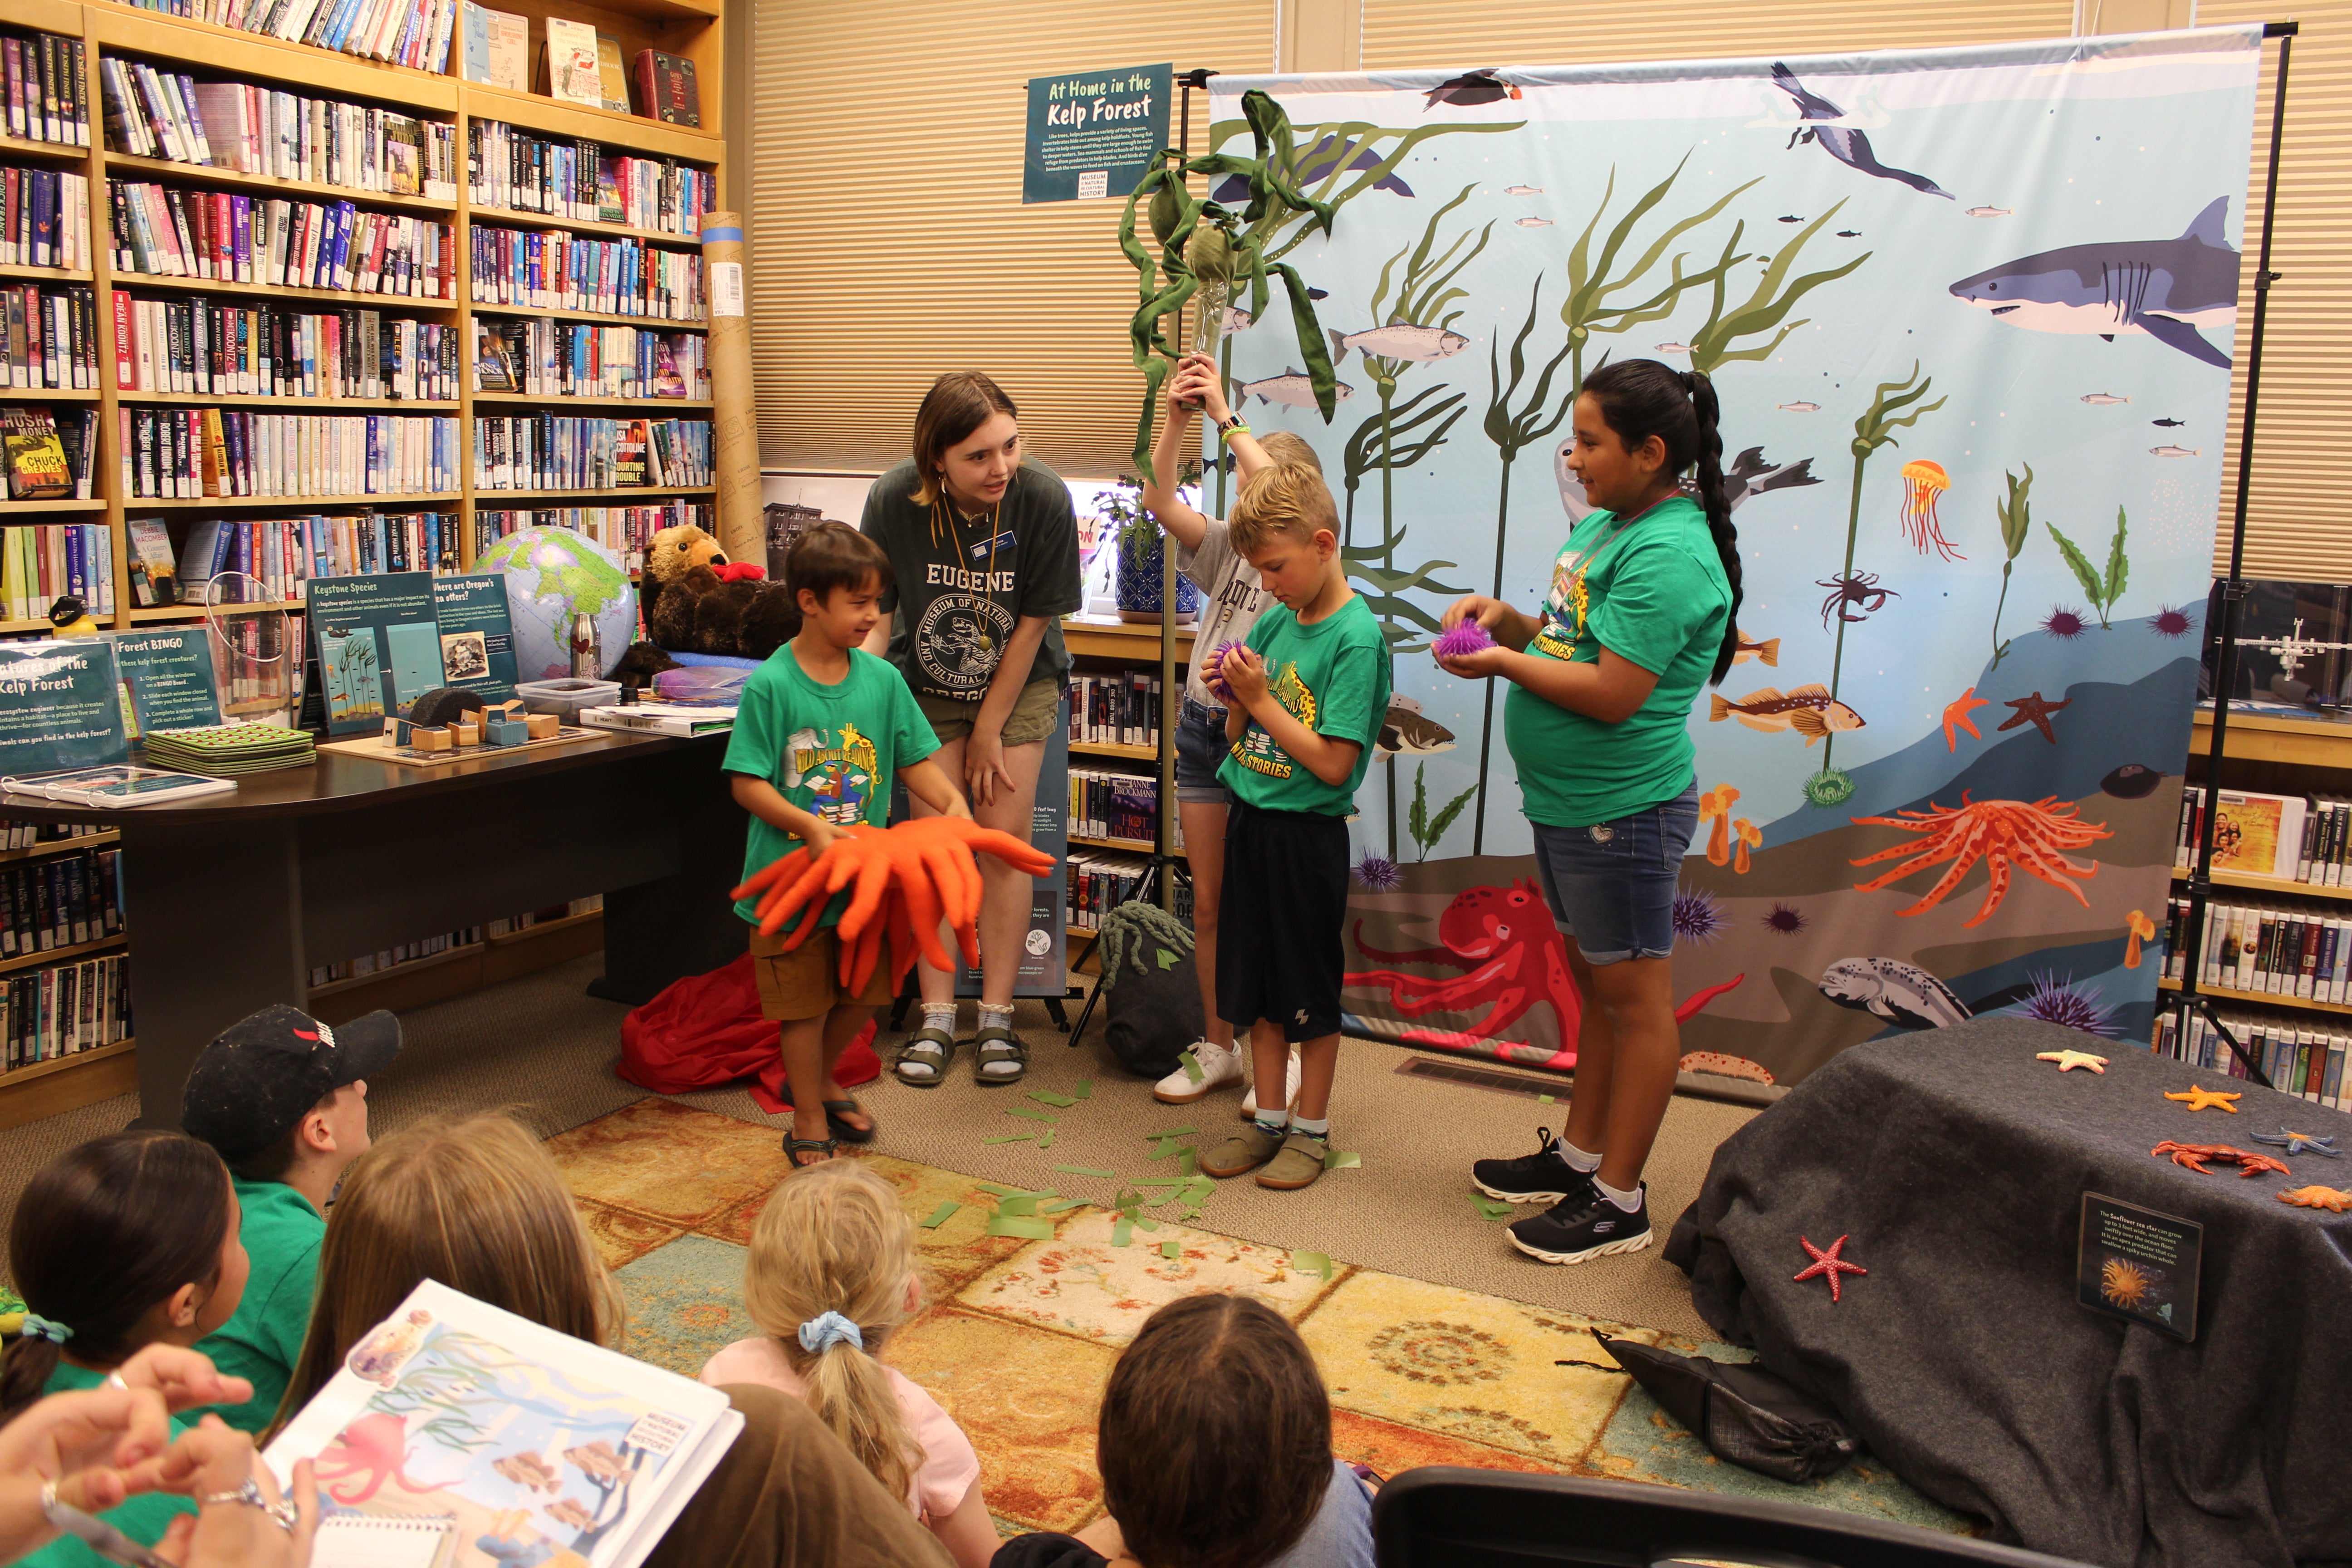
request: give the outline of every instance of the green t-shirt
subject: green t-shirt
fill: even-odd
[[[849,652],[849,672],[838,685],[824,685],[808,677],[789,643],[767,658],[744,683],[722,769],[767,781],[795,805],[829,823],[887,826],[895,773],[938,751],[940,743],[905,680],[889,662],[858,650]],[[748,827],[744,879],[801,847],[802,840],[754,816]],[[851,894],[846,889],[829,902],[819,919],[824,927],[836,923]],[[746,921],[757,921],[756,898],[745,898],[734,907]]]
[[[1527,651],[1543,657],[1597,664],[1602,646],[1660,678],[1642,707],[1622,722],[1611,723],[1564,709],[1515,685],[1506,700],[1506,741],[1518,773],[1526,816],[1549,827],[1583,827],[1617,819],[1673,799],[1692,782],[1695,749],[1687,729],[1689,712],[1720,651],[1731,603],[1727,580],[1701,507],[1675,495],[1621,529],[1613,513],[1595,510],[1576,526],[1556,559],[1541,626]]]
[[[894,581],[882,607],[897,612],[887,655],[917,692],[939,700],[976,702],[984,697],[1018,617],[1041,616],[1048,624],[1024,682],[1064,679],[1071,665],[1058,621],[1084,605],[1075,510],[1066,483],[1044,465],[1026,459],[1015,473],[992,520],[965,520],[954,506],[920,508],[912,501],[918,472],[910,458],[884,474],[868,490],[860,526],[888,555]]]
[[[169,1493],[151,1492],[129,1499],[125,1503],[102,1514],[101,1518],[135,1542],[152,1547],[161,1541],[174,1516],[197,1512],[197,1505],[188,1497]],[[68,1535],[18,1561],[15,1568],[113,1568],[110,1561]],[[107,1373],[61,1362],[43,1388],[44,1394],[96,1389],[103,1385]],[[169,1418],[170,1437],[175,1441],[194,1416]]]
[[[1391,689],[1391,660],[1381,627],[1360,595],[1353,595],[1336,611],[1311,625],[1301,625],[1287,605],[1271,604],[1252,626],[1246,644],[1266,662],[1270,691],[1282,707],[1317,733],[1360,743],[1354,765],[1344,784],[1328,785],[1278,747],[1268,731],[1252,719],[1219,769],[1218,778],[1244,803],[1264,809],[1345,816],[1354,810],[1354,796],[1369,768],[1372,748],[1388,707]]]
[[[246,1378],[254,1384],[254,1397],[243,1405],[214,1407],[212,1412],[234,1427],[257,1436],[273,1418],[307,1332],[325,1222],[305,1196],[283,1182],[233,1179],[242,1211],[240,1236],[250,1259],[250,1273],[240,1306],[228,1322],[196,1346],[223,1373]]]

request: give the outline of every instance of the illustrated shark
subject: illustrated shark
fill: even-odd
[[[1895,181],[1929,195],[1953,199],[1951,194],[1925,175],[1885,165],[1878,160],[1864,131],[1833,123],[1813,123],[1841,120],[1845,112],[1842,107],[1806,89],[1785,64],[1776,62],[1772,68],[1772,81],[1792,99],[1806,124],[1792,134],[1787,146],[1792,148],[1801,142],[1812,142],[1837,161],[1867,174]]]
[[[1746,500],[1770,490],[1822,483],[1810,470],[1811,458],[1782,465],[1772,464],[1759,446],[1741,450],[1723,477],[1727,503],[1735,512]],[[1572,436],[1556,446],[1553,457],[1555,476],[1564,509],[1572,525],[1596,510],[1589,501],[1581,482],[1567,464],[1573,448]],[[1684,480],[1685,493],[1691,493],[1693,481]]]
[[[2141,331],[2215,368],[2229,369],[2230,357],[2199,334],[2199,329],[2235,324],[2241,254],[2228,243],[2225,227],[2228,196],[2214,199],[2178,238],[2078,245],[2023,257],[1950,284],[1949,294],[2012,325],[2039,331],[2098,335],[2111,342],[2118,333]]]

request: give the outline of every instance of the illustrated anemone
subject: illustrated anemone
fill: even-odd
[[[1851,774],[1841,769],[1829,768],[1809,777],[1801,787],[1809,803],[1816,807],[1828,808],[1842,805],[1853,795],[1857,784]]]
[[[1354,874],[1359,886],[1370,892],[1386,893],[1396,889],[1402,881],[1400,867],[1392,860],[1374,853],[1367,853],[1355,866]]]
[[[1474,620],[1465,620],[1438,637],[1433,644],[1433,650],[1440,658],[1459,658],[1494,647],[1494,638],[1483,626]]]
[[[2185,637],[2196,627],[2196,616],[2178,606],[2168,605],[2161,608],[2150,620],[2151,628],[2158,635],[2172,637]]]
[[[1809,923],[1801,910],[1793,905],[1776,902],[1772,909],[1761,918],[1763,924],[1775,932],[1786,935],[1793,935],[1805,929]]]
[[[1711,942],[1724,931],[1727,923],[1715,897],[1701,889],[1682,889],[1677,891],[1672,906],[1672,929],[1678,938],[1699,943]]]
[[[1211,691],[1220,701],[1230,704],[1233,700],[1233,693],[1220,674],[1208,677],[1205,683]],[[1221,668],[1227,653],[1244,646],[1239,640],[1228,640],[1220,643],[1212,650],[1211,668]]]
[[[2042,623],[2042,629],[2056,637],[2068,640],[2080,637],[2087,630],[2088,623],[2083,613],[2060,605],[2053,608]]]
[[[2073,982],[2071,975],[2063,980],[2051,973],[2034,973],[2027,976],[2035,988],[2021,1005],[2025,1016],[2092,1034],[2113,1037],[2116,1031],[2112,1008],[2103,1003],[2101,989],[2095,985]]]

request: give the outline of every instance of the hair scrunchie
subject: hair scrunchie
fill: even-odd
[[[27,1310],[24,1315],[20,1332],[23,1338],[28,1340],[43,1340],[62,1347],[73,1335],[73,1331],[68,1326]]]
[[[862,1351],[864,1347],[862,1331],[856,1323],[839,1312],[829,1310],[799,1325],[796,1337],[803,1350],[812,1354],[822,1354],[835,1343],[845,1342]]]

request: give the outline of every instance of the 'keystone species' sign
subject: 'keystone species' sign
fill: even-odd
[[[1060,75],[1030,79],[1023,200],[1025,204],[1123,196],[1141,179],[1155,153],[1169,144],[1172,65],[1162,65]]]

